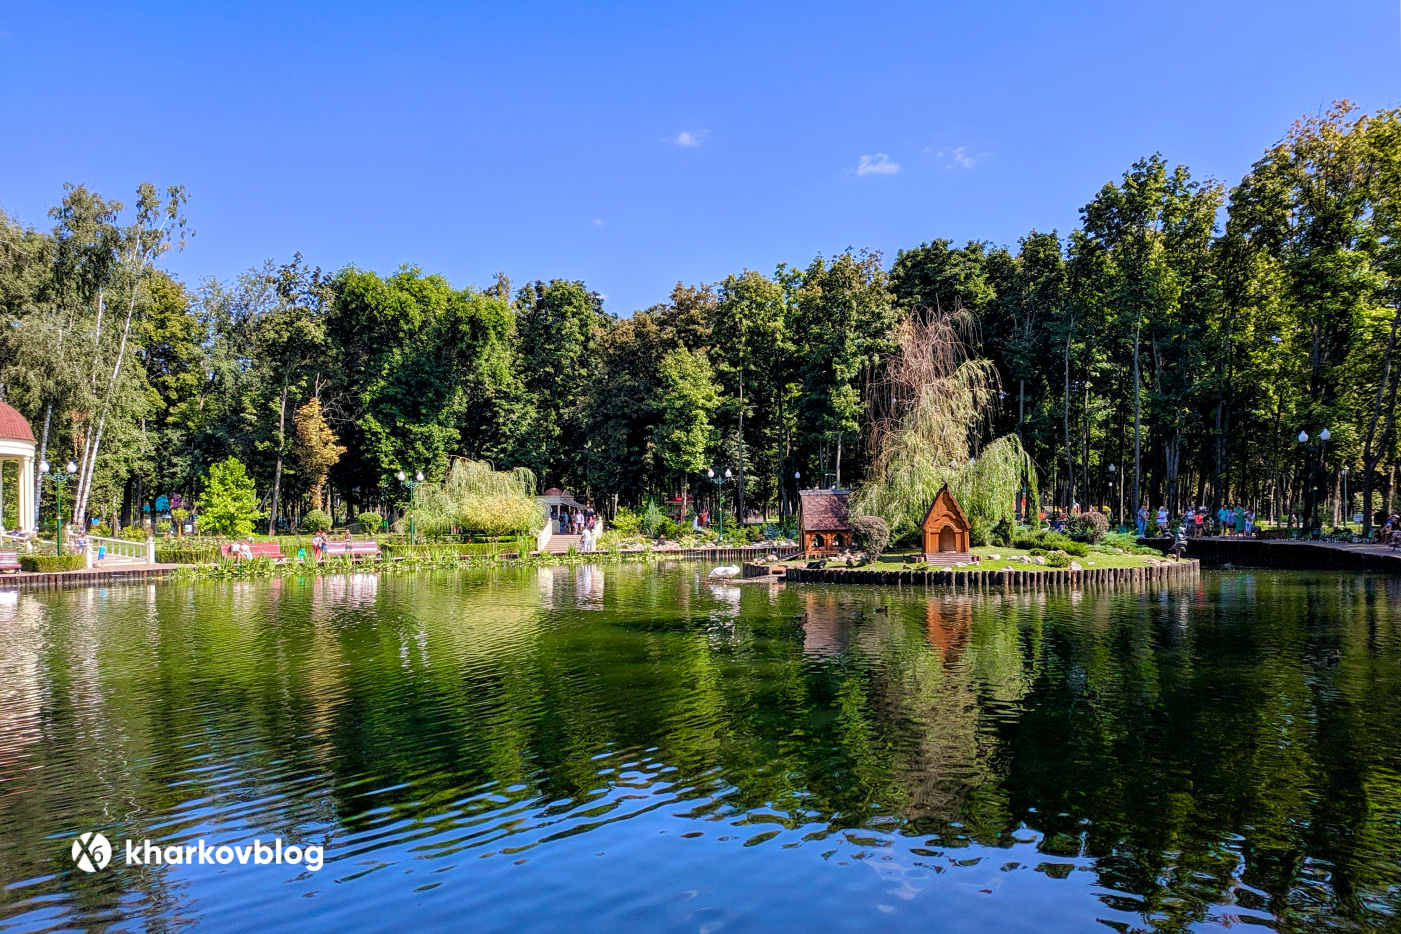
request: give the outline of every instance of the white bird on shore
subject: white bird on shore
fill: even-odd
[[[732,565],[728,566],[721,566],[714,567],[709,574],[709,577],[716,578],[731,578],[737,576],[741,573],[741,567]]]

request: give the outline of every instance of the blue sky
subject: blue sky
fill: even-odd
[[[515,280],[581,277],[620,315],[665,299],[675,281],[714,281],[728,274],[868,246],[887,254],[935,237],[1012,243],[1031,228],[1069,230],[1095,190],[1152,151],[1231,184],[1300,115],[1347,96],[1368,109],[1396,105],[1401,46],[1397,3],[1391,2],[1112,3],[646,4],[211,3],[65,4],[0,0],[0,206],[38,227],[68,180],[128,201],[138,181],[186,184],[194,241],[167,265],[191,283],[301,251],[309,262],[333,269],[349,263],[384,273],[411,262],[461,285],[486,285],[498,269]]]

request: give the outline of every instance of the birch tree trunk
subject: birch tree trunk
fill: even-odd
[[[285,444],[285,417],[288,388],[287,381],[284,377],[284,384],[281,391],[279,411],[278,445],[274,479],[272,487],[269,517],[269,528],[268,533],[271,537],[276,535],[276,521],[278,513],[280,488],[280,482],[282,473]]]
[[[88,506],[97,455],[107,416],[117,385],[123,364],[136,304],[139,282],[133,282],[117,357],[104,401],[100,410],[96,431],[91,443],[80,478],[79,494],[76,498],[73,520],[81,525]]]

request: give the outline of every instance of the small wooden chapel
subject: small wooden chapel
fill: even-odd
[[[973,563],[979,559],[970,552],[970,523],[945,483],[939,490],[921,523],[923,559],[926,563],[938,565],[951,565],[959,563]]]

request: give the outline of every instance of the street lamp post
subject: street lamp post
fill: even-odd
[[[51,479],[54,484],[56,505],[56,524],[55,547],[56,555],[62,555],[63,533],[63,527],[61,501],[61,488],[77,471],[77,464],[71,460],[65,465],[65,473],[61,475],[54,475]],[[51,468],[47,461],[43,459],[39,465],[39,471],[41,475],[49,475]]]
[[[732,471],[727,468],[724,473],[723,477],[717,477],[713,468],[708,468],[706,472],[707,478],[716,484],[715,500],[717,511],[717,533],[719,541],[723,541],[723,518],[724,514],[723,491],[723,481],[732,477]]]
[[[1306,474],[1305,516],[1302,528],[1307,531],[1313,528],[1318,508],[1320,478],[1322,467],[1326,454],[1326,445],[1331,436],[1329,429],[1325,428],[1320,431],[1318,438],[1319,444],[1317,459],[1310,458],[1310,437],[1304,429],[1299,432],[1297,439],[1304,453]]]
[[[1344,497],[1343,498],[1343,525],[1344,529],[1348,529],[1349,525],[1350,511],[1350,498],[1348,494],[1348,469],[1346,465],[1342,465],[1341,470]]]
[[[416,472],[414,479],[410,480],[401,469],[397,474],[397,479],[407,487],[410,493],[409,522],[409,528],[410,544],[416,543],[414,528],[413,506],[414,502],[414,492],[417,486],[425,480],[422,470]]]
[[[1110,475],[1109,485],[1110,487],[1110,500],[1114,503],[1114,495],[1116,466],[1111,462],[1107,468]],[[1115,521],[1116,528],[1122,524],[1122,505],[1121,501],[1116,504]]]

